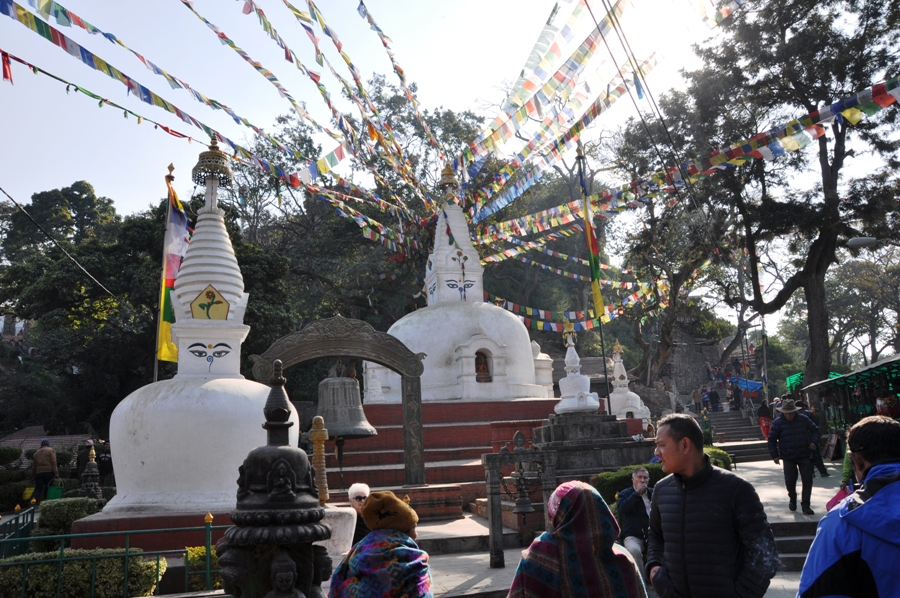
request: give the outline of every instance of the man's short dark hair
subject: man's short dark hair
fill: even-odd
[[[657,430],[661,429],[664,426],[668,426],[668,433],[676,442],[686,437],[690,440],[696,450],[703,451],[703,433],[697,421],[691,416],[687,414],[678,414],[676,413],[667,415],[658,421]]]
[[[900,460],[900,422],[885,416],[878,415],[866,417],[855,424],[847,431],[847,445],[850,450],[864,459],[871,464]]]

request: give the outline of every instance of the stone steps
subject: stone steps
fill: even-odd
[[[768,450],[766,441],[761,440],[755,441],[740,442],[728,443],[714,443],[714,446],[734,455],[739,466],[743,462],[765,461],[771,459]]]
[[[795,522],[769,522],[774,535],[779,556],[785,571],[801,571],[808,552],[816,533],[817,521],[799,521]]]

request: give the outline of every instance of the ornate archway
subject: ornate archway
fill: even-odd
[[[420,378],[424,370],[424,353],[414,353],[403,343],[389,334],[377,331],[370,325],[362,321],[337,316],[332,318],[313,322],[301,330],[278,339],[261,355],[251,355],[250,360],[253,365],[252,374],[254,379],[265,382],[273,375],[273,364],[276,359],[281,360],[284,369],[307,362],[330,357],[343,357],[363,359],[387,367],[401,375],[402,383],[402,406],[404,433],[405,477],[407,485],[425,485],[424,451],[422,417],[421,383]]]

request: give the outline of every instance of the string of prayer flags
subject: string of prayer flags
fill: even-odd
[[[408,100],[412,103],[415,115],[418,122],[422,126],[429,144],[438,150],[439,160],[444,161],[446,152],[439,140],[435,137],[421,113],[418,100],[408,87],[406,81],[405,73],[396,61],[393,51],[389,45],[391,41],[389,37],[385,35],[375,21],[363,0],[360,0],[357,10],[358,14],[369,23],[371,29],[376,32],[388,56],[394,71],[397,75],[400,81],[401,88],[404,92]]]

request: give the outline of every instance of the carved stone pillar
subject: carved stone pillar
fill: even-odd
[[[404,430],[404,449],[406,485],[425,485],[425,462],[422,417],[421,384],[419,377],[402,376],[402,403]]]
[[[312,430],[309,432],[310,440],[313,444],[313,466],[315,470],[315,479],[318,491],[320,506],[324,506],[329,499],[329,495],[327,479],[326,462],[324,445],[328,437],[328,431],[324,426],[324,419],[320,416],[314,416],[313,421]]]

